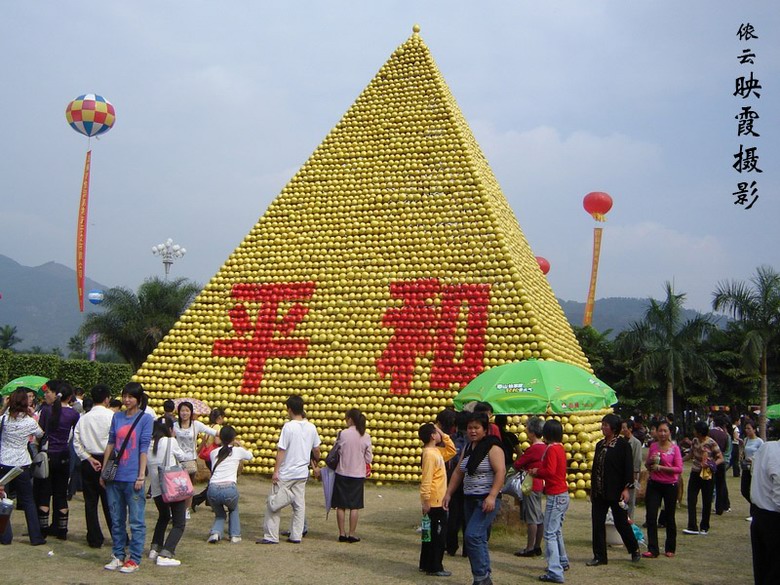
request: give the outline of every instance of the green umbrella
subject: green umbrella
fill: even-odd
[[[21,387],[25,387],[35,391],[35,393],[40,397],[44,396],[42,387],[48,382],[48,378],[37,376],[28,375],[26,376],[19,377],[7,383],[0,391],[0,395],[5,396],[10,394],[18,388]]]
[[[771,405],[767,408],[766,416],[771,419],[780,418],[780,403]]]
[[[471,381],[454,399],[455,408],[459,410],[466,404],[473,401],[482,401],[490,403],[495,414],[564,414],[572,412],[597,410],[609,407],[617,402],[617,397],[613,389],[589,372],[579,367],[563,362],[530,359],[498,366],[484,372]]]

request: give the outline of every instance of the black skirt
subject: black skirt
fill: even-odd
[[[332,508],[353,509],[362,509],[364,506],[364,478],[355,478],[343,476],[335,473],[335,479],[331,504]]]

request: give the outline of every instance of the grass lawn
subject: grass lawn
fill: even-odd
[[[311,481],[307,489],[309,532],[302,544],[256,545],[254,539],[262,535],[261,524],[270,480],[244,475],[239,481],[243,543],[210,545],[205,542],[214,516],[209,508],[201,506],[188,525],[176,554],[183,564],[176,568],[155,567],[145,556],[139,572],[129,575],[107,572],[101,566],[110,559],[110,545],[97,550],[86,547],[82,500],[79,493],[71,503],[70,533],[67,542],[50,538],[47,546],[31,547],[26,539],[23,514],[14,511],[12,522],[16,536],[12,545],[0,548],[3,583],[25,584],[32,583],[70,584],[119,582],[138,583],[167,583],[207,585],[279,584],[324,585],[426,583],[471,584],[468,560],[459,556],[445,558],[445,567],[454,574],[448,578],[429,577],[418,573],[419,535],[414,529],[419,525],[420,509],[415,486],[366,486],[366,505],[357,528],[363,542],[352,544],[338,543],[335,513],[326,522],[320,483]],[[711,532],[706,536],[682,535],[688,513],[684,507],[677,510],[678,542],[676,558],[645,559],[634,565],[624,548],[610,548],[610,565],[591,569],[583,564],[592,557],[590,539],[590,504],[583,500],[573,500],[564,525],[564,536],[572,565],[566,576],[567,582],[586,585],[618,583],[711,585],[753,582],[747,504],[739,494],[739,480],[729,476],[728,480],[733,512],[712,518]],[[498,526],[492,534],[490,546],[495,584],[534,584],[544,568],[544,558],[520,559],[511,554],[525,543],[525,536]],[[153,503],[146,508],[148,545],[157,515]],[[289,527],[290,509],[283,514],[282,527]],[[644,522],[644,509],[639,507],[638,522]]]

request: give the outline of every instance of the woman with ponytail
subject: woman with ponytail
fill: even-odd
[[[335,472],[335,479],[332,500],[332,507],[337,509],[337,521],[339,532],[339,542],[357,543],[361,540],[355,535],[359,512],[364,506],[364,484],[372,457],[372,445],[370,436],[366,432],[366,418],[356,407],[345,412],[346,428],[340,432],[337,442],[339,446],[339,460]],[[349,510],[349,526],[347,531],[345,524],[346,510]]]
[[[253,459],[252,452],[238,445],[236,438],[236,431],[231,425],[225,425],[219,430],[220,448],[211,452],[211,476],[208,487],[208,500],[215,515],[215,520],[213,524],[207,541],[212,544],[216,544],[222,539],[226,517],[228,521],[228,528],[230,543],[241,543],[241,530],[238,503],[239,503],[239,493],[237,489],[237,475],[239,464],[243,461],[249,461]]]
[[[49,477],[35,480],[34,487],[40,527],[44,535],[51,534],[62,540],[67,540],[69,510],[68,503],[68,488],[70,477],[70,437],[80,415],[71,405],[75,397],[73,388],[68,382],[61,380],[50,380],[44,387],[44,395],[45,403],[40,411],[39,424],[45,433],[39,448],[48,452],[49,460]],[[50,503],[53,507],[52,522],[49,526]]]
[[[178,566],[182,563],[174,557],[176,547],[183,535],[186,524],[185,514],[186,510],[186,504],[184,500],[175,502],[165,502],[163,498],[159,472],[160,468],[170,468],[186,458],[173,435],[173,423],[169,418],[161,417],[154,422],[151,446],[148,453],[147,462],[147,467],[150,480],[150,493],[158,512],[158,519],[154,530],[149,553],[149,559],[155,562],[159,566]],[[167,538],[165,533],[170,523],[172,526]]]

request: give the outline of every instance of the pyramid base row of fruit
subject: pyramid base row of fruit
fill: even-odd
[[[416,432],[421,424],[432,422],[443,408],[452,406],[452,399],[458,392],[446,391],[434,395],[411,392],[408,396],[388,395],[380,397],[364,392],[347,390],[335,397],[327,392],[303,392],[307,417],[318,429],[322,442],[322,459],[335,443],[338,432],[344,428],[344,415],[349,408],[357,407],[366,415],[368,432],[372,439],[374,457],[370,480],[377,482],[418,482],[420,477],[421,444]],[[287,420],[285,403],[286,395],[282,393],[252,394],[227,394],[194,392],[193,397],[206,401],[211,407],[223,409],[226,423],[235,427],[244,446],[252,450],[256,457],[243,468],[246,473],[269,475],[273,472],[279,434],[282,426]],[[559,420],[564,428],[564,446],[568,462],[568,483],[571,497],[585,498],[590,488],[590,478],[596,442],[602,438],[600,421],[611,409],[565,415],[541,416],[544,420],[551,418]],[[529,447],[525,426],[529,415],[509,416],[508,430],[517,434],[523,450]],[[150,405],[158,411],[162,411],[162,402],[171,395],[150,388]]]

